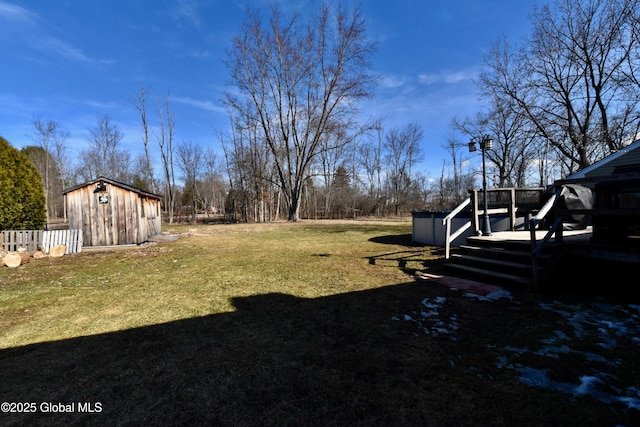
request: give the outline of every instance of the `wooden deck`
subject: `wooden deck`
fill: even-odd
[[[592,242],[592,227],[580,230],[563,230],[563,239],[561,244],[556,243],[552,236],[546,248],[537,259],[538,263],[532,264],[531,232],[525,230],[519,231],[498,231],[489,236],[468,236],[466,244],[456,248],[447,264],[449,270],[461,273],[466,277],[478,278],[487,283],[509,283],[528,286],[536,290],[542,282],[547,286],[555,286],[559,284],[576,283],[609,282],[636,270],[640,265],[640,242],[605,244]],[[536,234],[536,242],[542,241],[547,234],[547,230],[538,230]],[[540,275],[544,275],[544,279],[538,281],[532,275],[533,265]]]
[[[501,242],[505,241],[522,242],[530,243],[530,231],[526,230],[520,231],[500,231],[494,232],[489,236],[473,236],[470,238],[488,242],[497,241]],[[589,243],[592,235],[592,227],[587,227],[586,229],[580,230],[564,230],[563,233],[564,243]],[[541,241],[545,236],[547,232],[546,230],[536,230],[536,240]]]
[[[640,244],[618,243],[620,244],[604,243],[596,243],[592,242],[592,226],[582,230],[563,230],[563,246],[565,247],[567,254],[579,258],[587,258],[627,263],[633,263],[640,264]],[[530,231],[500,231],[494,233],[490,236],[472,236],[467,239],[473,241],[484,242],[488,244],[492,242],[510,243],[520,246],[530,248]],[[538,230],[536,233],[536,239],[539,243],[546,235],[546,230]],[[552,237],[550,242],[554,242],[554,237]]]
[[[471,196],[452,211],[442,220],[445,227],[445,266],[452,271],[485,279],[491,282],[501,281],[530,286],[535,291],[542,287],[575,283],[579,286],[596,282],[610,286],[614,283],[627,283],[626,277],[636,277],[640,262],[640,225],[637,220],[639,213],[634,203],[640,203],[640,199],[635,196],[638,187],[635,179],[631,198],[624,198],[625,204],[609,207],[605,203],[597,210],[586,196],[583,203],[572,207],[558,201],[563,197],[564,184],[555,189],[554,193],[543,202],[541,192],[533,206],[521,194],[525,189],[504,189],[491,192],[494,196],[487,213],[493,215],[506,213],[509,219],[508,225],[499,217],[496,222],[499,227],[518,231],[495,231],[489,236],[475,235],[468,232],[479,234],[481,212],[478,206],[478,192],[473,192]],[[471,222],[453,226],[453,220],[465,210],[471,205]],[[562,227],[576,222],[576,217],[581,218],[580,222],[595,225],[579,230],[566,230]],[[524,228],[535,227],[535,238],[532,243],[532,233]],[[510,191],[507,203],[503,194],[497,191]],[[465,243],[458,243],[462,235],[468,236]],[[450,244],[458,239],[456,248]],[[615,197],[622,190],[612,193]],[[555,234],[548,234],[555,229]]]

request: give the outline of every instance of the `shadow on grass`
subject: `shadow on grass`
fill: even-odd
[[[412,234],[402,234],[400,235],[388,235],[380,236],[369,239],[371,241],[376,243],[392,245],[400,245],[410,247],[423,247],[424,245],[420,243],[414,242],[412,239]]]
[[[417,364],[410,347],[391,320],[399,300],[424,298],[424,287],[405,284],[374,291],[314,299],[303,299],[281,294],[270,294],[233,299],[237,311],[105,334],[37,344],[0,351],[0,401],[16,402],[45,402],[68,404],[82,402],[100,403],[101,412],[92,414],[65,413],[0,414],[0,425],[67,425],[75,423],[154,425],[321,425],[392,424],[402,419],[408,425],[444,416],[458,403],[442,401],[437,390],[422,392],[422,379],[442,375],[433,369],[435,364]],[[440,416],[422,407],[421,399],[441,401]],[[469,413],[467,423],[473,419]]]
[[[380,236],[368,239],[373,242],[388,245],[404,246],[408,248],[407,250],[391,252],[368,257],[369,264],[374,265],[380,261],[397,263],[399,269],[409,275],[413,275],[419,272],[427,272],[437,274],[441,274],[444,270],[444,248],[429,246],[416,242],[412,240],[412,234],[403,234],[399,235],[388,235]]]
[[[404,426],[537,425],[598,424],[606,415],[581,402],[524,386],[507,373],[500,373],[487,356],[485,333],[495,327],[518,326],[511,312],[503,319],[494,305],[492,315],[481,314],[466,327],[461,314],[461,342],[420,336],[401,319],[403,313],[416,308],[425,297],[434,298],[450,291],[433,284],[405,283],[377,289],[310,299],[281,294],[268,294],[232,299],[237,311],[110,333],[0,350],[0,402],[34,402],[38,408],[38,413],[0,413],[0,425],[147,425],[324,426],[365,425]],[[73,413],[42,413],[42,403],[73,405]],[[100,403],[100,413],[78,413],[79,403]],[[503,338],[505,330],[491,332]],[[468,306],[459,312],[469,314]]]

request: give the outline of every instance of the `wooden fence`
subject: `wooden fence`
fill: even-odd
[[[52,230],[48,231],[40,230],[4,230],[0,232],[0,249],[7,251],[16,251],[22,247],[30,253],[40,250],[49,253],[50,248],[59,244],[66,244],[66,254],[77,253],[81,252],[83,239],[82,230]]]

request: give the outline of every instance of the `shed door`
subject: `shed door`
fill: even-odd
[[[98,246],[107,246],[112,244],[113,223],[111,212],[113,201],[108,193],[98,194],[98,204],[97,208],[98,214],[97,228],[98,228],[96,235],[97,240],[94,244]]]

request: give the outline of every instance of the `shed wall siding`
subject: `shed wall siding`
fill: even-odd
[[[161,219],[159,213],[160,201],[152,198],[142,197],[137,193],[106,182],[104,193],[94,193],[95,185],[85,186],[66,193],[66,204],[69,227],[83,230],[83,246],[100,246],[130,244],[137,244],[148,241],[149,237],[160,233],[161,227]],[[108,195],[108,203],[100,204],[98,200],[100,195]]]

